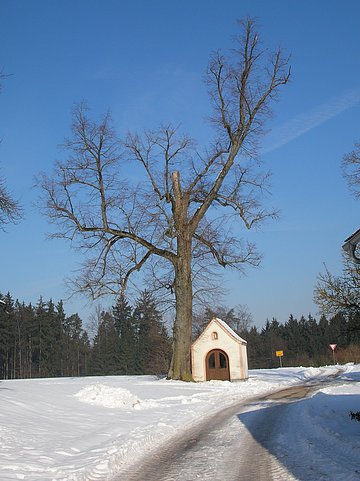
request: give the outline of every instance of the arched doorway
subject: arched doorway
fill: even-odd
[[[229,361],[227,354],[223,350],[216,349],[209,352],[206,357],[206,380],[230,380]]]

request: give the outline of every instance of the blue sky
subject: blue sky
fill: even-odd
[[[292,79],[274,107],[274,116],[268,123],[269,132],[262,142],[262,160],[272,171],[272,195],[267,201],[281,211],[280,219],[248,234],[248,238],[255,241],[264,256],[261,269],[248,269],[246,278],[230,272],[227,276],[227,305],[246,304],[257,326],[262,326],[267,318],[275,317],[281,322],[286,321],[290,313],[296,316],[318,313],[312,299],[317,276],[325,263],[332,273],[341,271],[341,246],[344,239],[359,227],[359,205],[350,194],[341,175],[340,164],[342,158],[360,138],[360,31],[358,27],[360,4],[357,0],[338,1],[282,0],[196,0],[170,1],[122,0],[0,0],[0,69],[10,76],[4,81],[0,99],[0,170],[14,196],[20,199],[25,211],[24,221],[0,234],[1,258],[0,293],[10,291],[15,298],[35,303],[41,294],[47,301],[51,296],[55,301],[68,296],[64,281],[78,266],[81,259],[64,241],[46,239],[51,227],[34,206],[38,193],[33,189],[34,177],[40,170],[50,172],[59,152],[59,146],[69,131],[73,103],[86,99],[97,114],[110,108],[119,133],[156,127],[161,122],[180,124],[185,132],[204,142],[209,137],[209,128],[204,119],[209,112],[207,89],[201,80],[212,50],[231,47],[231,39],[237,30],[236,20],[250,15],[257,18],[260,25],[264,44],[275,48],[280,45],[291,55]],[[93,306],[80,297],[64,302],[67,315],[77,310],[85,322]]]

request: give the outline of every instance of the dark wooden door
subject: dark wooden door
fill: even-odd
[[[224,351],[216,349],[209,352],[206,357],[206,380],[230,380],[229,365],[228,357]]]

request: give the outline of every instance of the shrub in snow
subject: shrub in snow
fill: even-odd
[[[354,412],[350,411],[350,414],[349,414],[352,420],[355,420],[360,422],[360,411],[356,412]]]

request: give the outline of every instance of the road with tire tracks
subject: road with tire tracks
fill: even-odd
[[[320,385],[306,384],[281,390],[270,395],[228,407],[196,424],[154,452],[119,476],[116,481],[256,481],[309,481],[292,472],[291,462],[281,450],[277,450],[276,438],[280,422],[291,422],[292,406],[295,401],[304,398],[324,385],[323,381]]]

